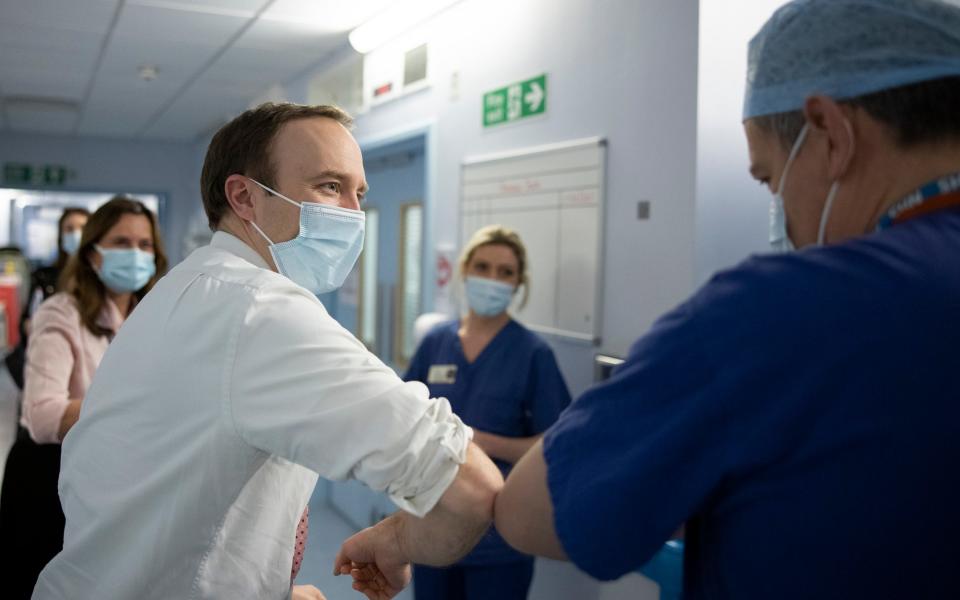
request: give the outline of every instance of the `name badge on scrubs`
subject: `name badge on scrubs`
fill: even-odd
[[[450,364],[444,364],[442,365],[432,365],[428,371],[427,384],[453,384],[456,380],[457,366]]]

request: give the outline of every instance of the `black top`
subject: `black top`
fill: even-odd
[[[12,378],[19,388],[23,390],[26,345],[27,341],[26,337],[25,324],[31,316],[32,301],[38,290],[42,293],[43,301],[57,292],[57,281],[61,271],[53,266],[37,268],[31,275],[30,291],[20,319],[20,340],[17,346],[5,357],[4,361]]]

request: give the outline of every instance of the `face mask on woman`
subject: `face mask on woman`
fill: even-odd
[[[467,302],[471,310],[478,315],[487,317],[501,314],[507,309],[514,295],[515,287],[509,284],[481,277],[467,276],[465,286]]]
[[[156,270],[154,254],[137,249],[107,249],[99,246],[95,246],[103,259],[101,267],[95,271],[105,286],[115,293],[124,293],[135,292],[143,288],[155,274]]]
[[[81,230],[75,230],[63,234],[62,239],[62,247],[65,253],[71,256],[76,254],[80,244],[82,232]]]

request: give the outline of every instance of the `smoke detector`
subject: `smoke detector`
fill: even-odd
[[[151,81],[157,78],[158,72],[158,68],[154,65],[141,65],[138,69],[138,73],[141,79],[145,81]]]

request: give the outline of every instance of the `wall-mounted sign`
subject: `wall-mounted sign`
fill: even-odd
[[[489,127],[519,120],[544,113],[547,105],[547,94],[546,73],[538,76],[503,87],[484,94],[483,99],[483,127]]]
[[[6,162],[3,166],[3,180],[4,184],[37,186],[48,185],[63,185],[69,177],[74,175],[67,167],[60,165],[34,165],[23,163]]]

